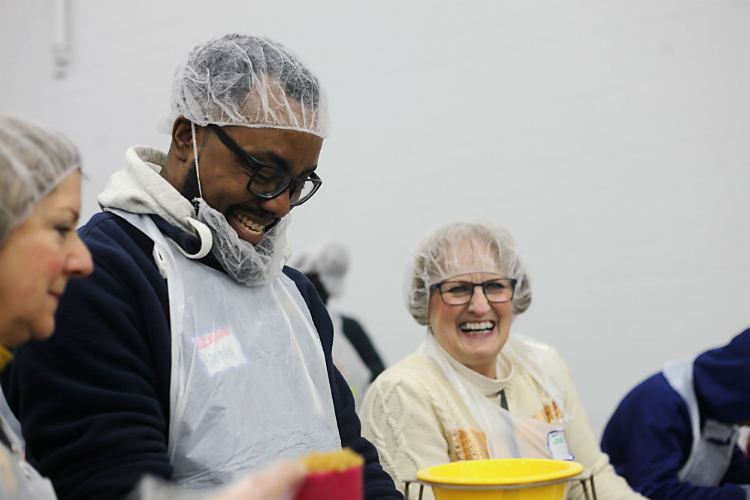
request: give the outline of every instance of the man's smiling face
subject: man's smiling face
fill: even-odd
[[[261,198],[247,191],[246,187],[253,172],[251,166],[224,145],[214,132],[207,128],[201,128],[202,139],[198,140],[198,166],[203,197],[211,207],[222,213],[241,239],[255,245],[261,242],[267,230],[279,219],[288,214],[291,208],[288,189],[271,200]],[[323,139],[308,133],[290,130],[267,128],[253,128],[238,126],[226,126],[221,129],[247,153],[260,162],[280,168],[296,178],[306,178],[316,169]],[[194,180],[193,166],[183,182],[182,194],[191,199],[195,194],[189,184]]]

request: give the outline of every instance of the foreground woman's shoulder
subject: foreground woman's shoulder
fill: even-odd
[[[503,355],[511,359],[518,358],[534,361],[538,363],[545,363],[554,360],[562,363],[563,361],[558,352],[553,346],[547,343],[540,341],[535,338],[522,334],[516,333],[512,333],[502,350]]]
[[[451,389],[448,382],[435,369],[426,359],[416,354],[411,354],[379,375],[369,388],[364,399],[360,416],[363,421],[363,428],[373,424],[364,423],[371,419],[373,415],[380,415],[398,419],[397,415],[408,414],[413,418],[417,415],[434,415],[437,407],[441,407],[446,399],[451,399]]]
[[[435,369],[431,363],[421,356],[416,354],[411,354],[384,371],[373,381],[372,385],[382,387],[404,386],[415,385],[432,385],[437,377],[441,376]]]
[[[512,332],[509,337],[505,347],[516,345],[521,345],[529,349],[551,352],[556,354],[557,352],[553,346],[536,338],[520,333]]]

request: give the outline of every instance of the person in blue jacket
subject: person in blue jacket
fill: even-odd
[[[267,39],[241,35],[227,35],[194,48],[174,75],[172,94],[171,144],[168,153],[139,146],[127,151],[125,168],[114,174],[98,200],[102,209],[79,231],[94,259],[94,273],[70,285],[58,310],[56,335],[48,342],[20,346],[9,368],[2,373],[7,400],[22,424],[29,460],[52,481],[60,499],[118,498],[127,495],[145,473],[193,491],[226,484],[275,460],[348,447],[364,456],[364,492],[367,499],[402,499],[391,479],[380,466],[375,448],[361,436],[351,392],[331,360],[333,330],[327,311],[311,284],[301,273],[284,266],[288,250],[285,235],[290,209],[310,199],[322,182],[315,172],[322,143],[330,128],[325,92],[310,71],[282,45]]]
[[[636,387],[622,400],[606,427],[602,439],[602,449],[607,453],[618,474],[626,478],[632,488],[653,500],[750,500],[750,465],[737,445],[737,425],[750,423],[750,328],[735,337],[728,345],[702,353],[694,358],[668,363],[661,372],[649,378]]]

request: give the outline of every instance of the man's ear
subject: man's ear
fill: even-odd
[[[177,158],[183,162],[191,162],[194,154],[191,121],[183,116],[179,116],[174,122],[172,132],[172,147]],[[196,143],[200,144],[200,138],[203,132],[203,127],[195,127],[196,137]]]

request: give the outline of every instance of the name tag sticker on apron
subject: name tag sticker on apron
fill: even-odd
[[[570,452],[567,443],[564,430],[557,430],[548,433],[547,439],[550,452],[551,458],[555,460],[571,461],[575,458]]]
[[[234,333],[231,328],[224,329],[198,336],[192,339],[198,353],[200,359],[206,368],[210,377],[227,369],[247,364],[247,361],[243,353],[240,345]]]

